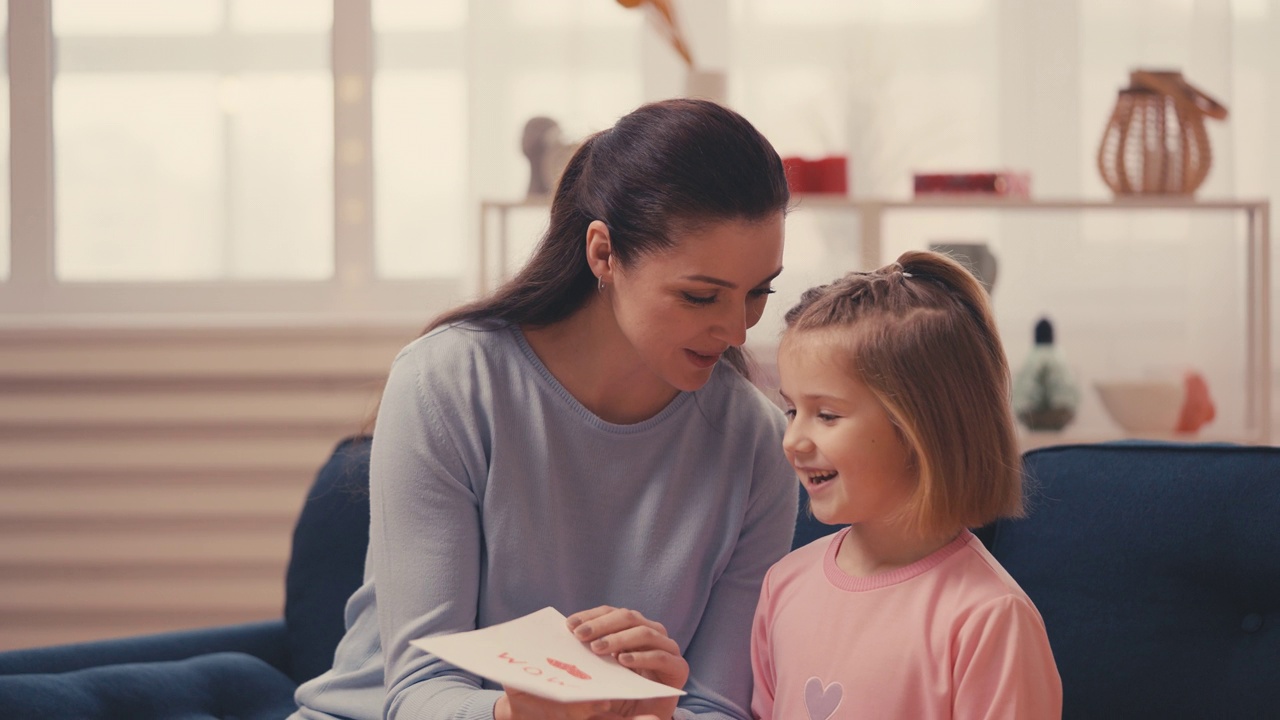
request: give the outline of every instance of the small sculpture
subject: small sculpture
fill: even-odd
[[[577,143],[565,143],[562,139],[560,126],[554,119],[542,116],[536,116],[527,121],[524,127],[522,138],[522,150],[530,164],[530,175],[527,193],[530,196],[544,196],[553,193],[561,174],[578,145]]]
[[[1015,376],[1012,391],[1013,408],[1017,417],[1030,431],[1060,431],[1073,420],[1080,400],[1080,392],[1061,354],[1055,346],[1053,326],[1046,317],[1036,323],[1034,338],[1035,344],[1027,359]]]

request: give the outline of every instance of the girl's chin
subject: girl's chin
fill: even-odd
[[[811,511],[815,519],[824,524],[829,525],[842,525],[849,524],[847,520],[841,519],[840,513],[825,510],[820,507],[815,507],[811,505]]]

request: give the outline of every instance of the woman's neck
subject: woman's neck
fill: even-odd
[[[642,363],[634,348],[620,330],[610,309],[599,298],[593,298],[585,306],[565,320],[543,327],[523,327],[522,331],[534,352],[560,384],[586,408],[605,421],[617,424],[633,424],[648,419],[662,411],[679,393]]]
[[[853,577],[865,577],[899,569],[919,561],[936,552],[954,540],[962,529],[958,529],[935,535],[921,536],[899,523],[854,523],[837,550],[836,564],[843,572]]]

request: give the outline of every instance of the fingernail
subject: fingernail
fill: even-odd
[[[584,624],[576,628],[574,632],[577,636],[585,638],[589,636],[591,631],[590,626]]]
[[[568,627],[572,630],[579,626],[582,622],[582,619],[576,617],[568,619],[567,623]]]
[[[607,639],[601,638],[591,643],[592,648],[597,651],[606,649],[608,647],[608,643]]]
[[[618,660],[623,663],[630,663],[634,659],[634,655],[631,653],[623,653],[618,655]]]

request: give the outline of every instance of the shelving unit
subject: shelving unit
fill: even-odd
[[[1266,444],[1271,441],[1270,205],[1268,200],[1200,200],[1188,198],[1143,197],[1093,200],[1066,198],[1037,199],[957,196],[899,200],[821,195],[793,195],[795,209],[857,213],[860,228],[859,265],[863,270],[878,267],[883,263],[883,227],[886,214],[922,211],[979,210],[1024,213],[1098,211],[1106,212],[1147,211],[1211,211],[1243,214],[1246,220],[1245,283],[1245,437],[1221,439]],[[509,259],[508,214],[515,209],[548,207],[549,198],[532,198],[513,201],[481,201],[478,289],[485,293],[507,276]],[[1023,443],[1031,446],[1090,440],[1028,434]]]

